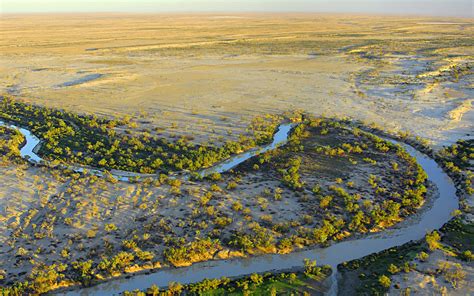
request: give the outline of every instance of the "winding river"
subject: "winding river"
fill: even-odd
[[[95,286],[61,293],[64,295],[110,295],[137,289],[145,289],[153,284],[161,287],[166,286],[172,281],[177,281],[183,284],[197,282],[207,278],[234,277],[302,266],[305,258],[317,261],[319,265],[328,264],[336,271],[337,265],[343,262],[361,258],[367,255],[423,238],[426,232],[438,229],[450,219],[452,211],[458,208],[458,200],[454,183],[434,160],[409,145],[392,140],[388,141],[403,146],[411,156],[415,157],[418,162],[427,173],[429,180],[437,186],[439,197],[433,201],[432,206],[424,211],[419,215],[408,218],[403,227],[386,230],[380,233],[370,234],[362,238],[337,242],[326,248],[317,247],[287,254],[270,254],[246,258],[200,262],[188,267],[176,268],[167,268],[148,274],[141,274],[126,278],[122,278],[106,281]],[[253,156],[286,143],[292,124],[282,124],[274,136],[274,140],[270,145],[238,155],[211,168],[204,170],[201,174],[207,174],[215,172],[224,172]],[[39,144],[39,140],[27,130],[8,125],[0,121],[0,125],[10,126],[16,128],[25,136],[27,143],[22,149],[22,156],[36,162],[42,161],[33,151],[35,146]],[[336,273],[334,273],[331,294],[337,294],[337,288]]]
[[[271,143],[265,146],[251,149],[243,153],[236,155],[213,166],[202,170],[197,173],[203,177],[216,172],[221,173],[228,171],[248,159],[254,156],[276,148],[286,143],[290,132],[294,124],[288,123],[283,123],[278,128],[274,135]],[[33,164],[46,164],[49,162],[39,156],[36,151],[41,142],[39,138],[34,135],[31,131],[12,124],[8,124],[0,120],[0,126],[4,126],[9,128],[18,130],[25,138],[25,144],[20,150],[20,156]],[[119,170],[111,170],[110,174],[117,179],[121,181],[127,182],[131,180],[139,180],[145,178],[156,177],[156,174],[144,174]],[[85,173],[84,172],[101,177],[104,176],[104,170],[78,165],[71,165],[69,166],[63,165],[64,168],[70,169],[75,172]]]

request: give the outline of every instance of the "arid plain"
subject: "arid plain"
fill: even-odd
[[[463,217],[472,229],[472,142],[474,130],[474,19],[452,18],[311,14],[56,14],[2,15],[0,17],[0,120],[30,127],[44,142],[37,151],[50,163],[34,167],[18,155],[23,137],[7,127],[0,128],[0,283],[8,288],[41,293],[58,288],[80,288],[126,274],[155,272],[213,259],[241,258],[270,253],[283,254],[316,246],[325,247],[338,241],[355,239],[394,226],[411,225],[440,198],[437,189],[412,156],[377,136],[400,132],[400,138],[441,161],[456,178]],[[231,156],[269,141],[280,123],[294,123],[287,145],[241,163],[235,170],[201,179],[181,175],[207,167],[229,156],[212,152],[224,146]],[[122,182],[110,176],[102,177],[52,166],[56,161],[70,167],[78,164],[110,170],[129,166],[131,172],[157,174],[139,181]],[[386,290],[398,295],[400,287],[423,289],[439,256],[446,256],[437,247],[433,262],[423,259],[426,266],[412,283],[396,272]],[[448,286],[439,275],[430,288],[434,291],[472,291],[472,262],[464,263],[467,274],[458,287]],[[360,283],[357,269],[344,272],[342,291]],[[312,285],[300,287],[296,291],[321,294],[321,284],[313,278]],[[201,153],[213,160],[202,163],[191,157]],[[461,139],[471,140],[445,150],[441,149]],[[325,282],[323,290],[328,288],[327,274],[318,272]],[[169,177],[165,165],[175,165]],[[159,162],[147,163],[159,154]]]
[[[203,137],[229,136],[229,131],[239,134],[255,114],[274,113],[294,109],[331,116],[349,116],[391,128],[408,130],[439,143],[451,143],[472,129],[473,111],[472,61],[474,24],[472,19],[418,18],[312,14],[280,15],[72,15],[44,15],[2,16],[0,36],[1,59],[0,72],[0,92],[24,98],[29,102],[83,112],[117,116],[132,115],[145,127],[161,128],[172,134],[195,134],[196,141]]]

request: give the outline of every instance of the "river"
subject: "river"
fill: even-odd
[[[274,135],[271,143],[262,147],[253,148],[243,153],[234,156],[211,167],[203,169],[197,173],[203,177],[213,173],[221,173],[230,170],[246,160],[254,156],[276,148],[286,143],[290,132],[294,124],[288,123],[283,123],[278,128]],[[25,138],[25,144],[20,150],[20,156],[33,164],[46,164],[49,162],[43,159],[35,152],[35,148],[40,145],[41,141],[29,130],[12,124],[8,124],[0,120],[0,126],[3,126],[18,130]],[[144,174],[119,170],[111,170],[110,173],[113,177],[121,181],[127,182],[131,180],[139,180],[144,178],[157,177],[157,174]],[[89,174],[95,175],[100,177],[104,176],[104,170],[78,165],[62,165],[64,168],[72,170],[72,171],[82,173],[86,171]]]
[[[329,264],[335,271],[338,264],[359,258],[416,240],[423,238],[427,232],[437,229],[450,220],[452,212],[458,208],[458,200],[454,183],[435,161],[409,145],[392,140],[388,140],[393,143],[401,145],[415,158],[428,175],[428,180],[435,184],[439,193],[439,197],[433,201],[433,205],[419,216],[409,217],[405,227],[394,229],[388,229],[379,233],[369,234],[362,238],[337,242],[326,248],[316,247],[287,254],[270,254],[245,258],[226,260],[219,260],[196,263],[189,267],[173,268],[165,268],[149,274],[141,274],[125,278],[112,279],[94,286],[61,293],[61,295],[110,295],[137,289],[143,290],[154,284],[161,287],[167,286],[169,282],[174,281],[186,284],[200,281],[207,278],[233,277],[303,266],[303,259],[317,260],[318,265]],[[201,174],[207,174],[215,172],[225,172],[251,157],[274,148],[285,143],[291,130],[292,124],[285,124],[280,126],[271,144],[261,148],[237,155],[211,168],[204,170]],[[39,140],[30,131],[13,126],[9,126],[18,129],[26,138],[26,145],[21,149],[23,157],[30,157],[30,161],[42,161],[33,151]],[[334,284],[331,290],[332,294],[337,294],[335,276],[333,276]],[[6,124],[0,121],[1,126]]]

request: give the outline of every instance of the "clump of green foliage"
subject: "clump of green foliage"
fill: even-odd
[[[419,253],[427,250],[424,245],[413,242],[397,247],[393,248],[374,254],[372,254],[363,258],[344,263],[338,266],[338,270],[343,273],[348,272],[356,272],[358,281],[354,288],[357,295],[383,295],[391,285],[390,276],[395,273],[404,272],[408,272],[413,269],[412,260],[416,258]]]
[[[23,136],[16,130],[0,126],[0,154],[1,156],[0,161],[0,165],[5,165],[9,163],[14,160],[18,162],[20,154],[20,147],[24,140]]]
[[[474,175],[473,171],[474,155],[474,140],[459,140],[456,144],[446,147],[438,152],[439,157],[441,157],[444,166],[450,174],[461,181],[464,189],[468,196],[474,194]]]
[[[259,274],[256,273],[236,279],[230,279],[226,277],[211,279],[206,279],[196,283],[185,285],[180,285],[179,293],[186,295],[295,295],[309,295],[315,292],[321,291],[320,283],[331,274],[331,268],[328,266],[316,266],[316,261],[305,260],[305,266],[303,271]],[[146,290],[146,292],[142,292],[138,290],[125,292],[125,295],[180,295],[176,293],[176,283],[172,283],[167,289],[160,290],[155,286]]]
[[[0,100],[0,119],[28,128],[44,142],[38,153],[47,159],[67,163],[74,163],[107,169],[114,169],[144,173],[152,173],[185,170],[195,171],[201,168],[207,167],[236,153],[270,141],[279,121],[277,116],[257,118],[253,121],[248,130],[252,133],[251,137],[241,135],[238,141],[227,141],[220,147],[210,144],[197,145],[190,142],[184,137],[172,142],[162,137],[153,136],[147,131],[136,133],[119,133],[116,127],[129,123],[129,118],[120,120],[101,118],[94,115],[81,115],[67,111],[42,107],[28,104],[6,97]]]

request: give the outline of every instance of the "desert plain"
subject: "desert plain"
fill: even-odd
[[[194,134],[197,141],[242,132],[254,115],[300,109],[317,115],[348,116],[400,130],[408,130],[437,144],[453,143],[472,129],[472,91],[473,21],[468,18],[455,19],[443,18],[313,14],[183,15],[100,15],[40,15],[4,15],[1,19],[1,38],[0,92],[24,98],[27,102],[82,112],[121,117],[128,115],[137,118],[143,128],[162,128],[167,135]]]
[[[470,18],[406,17],[365,15],[325,14],[5,14],[0,17],[0,92],[4,111],[11,107],[5,98],[31,106],[126,122],[110,129],[125,137],[154,137],[200,145],[224,146],[227,141],[250,135],[248,128],[258,117],[271,126],[277,120],[300,122],[306,127],[288,146],[261,158],[248,161],[229,174],[216,174],[204,180],[169,178],[163,175],[140,182],[126,182],[52,169],[5,157],[0,168],[0,284],[10,287],[26,280],[37,281],[37,291],[83,285],[135,272],[183,266],[204,260],[237,258],[268,253],[285,253],[317,243],[330,244],[319,231],[340,240],[390,227],[430,205],[437,196],[436,186],[427,181],[412,159],[389,144],[339,124],[347,119],[418,139],[436,152],[463,139],[472,141],[474,132],[474,20]],[[472,263],[468,263],[467,280],[460,281],[461,291],[472,291]],[[421,286],[433,279],[417,274],[418,278],[400,286]],[[384,199],[400,200],[408,194],[412,200],[398,208]],[[463,173],[472,179],[472,152]],[[12,136],[5,131],[0,140],[11,147]],[[78,123],[65,121],[70,128],[79,130]],[[380,209],[390,212],[386,217],[376,217]],[[432,291],[441,291],[443,284],[433,285]],[[402,275],[397,275],[393,280],[403,282]],[[465,218],[472,224],[472,213]],[[398,293],[392,284],[390,292]],[[460,291],[449,285],[449,291]]]

